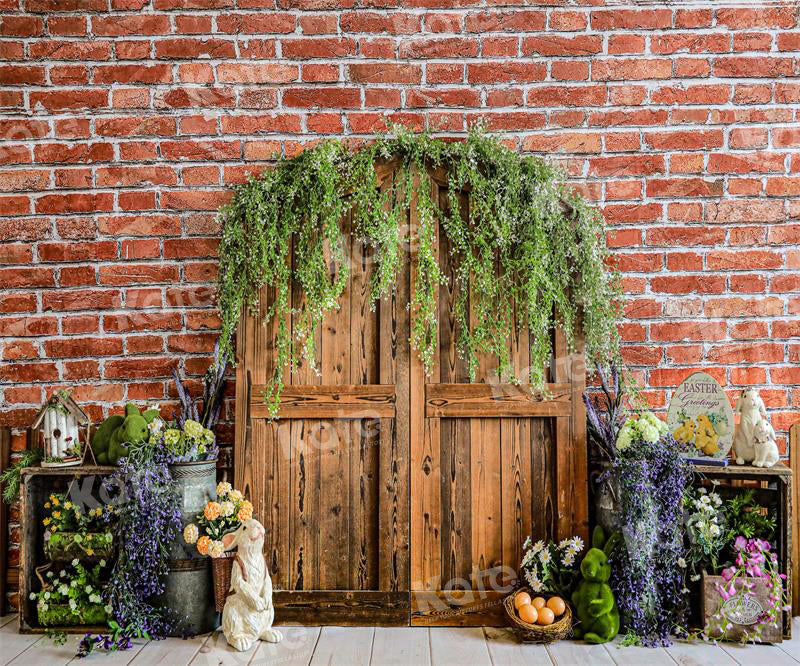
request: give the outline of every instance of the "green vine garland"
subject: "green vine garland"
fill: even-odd
[[[410,341],[427,369],[431,367],[437,336],[437,290],[444,280],[435,251],[437,219],[458,261],[457,280],[461,287],[455,309],[463,330],[460,346],[474,380],[480,352],[497,355],[499,377],[516,383],[509,355],[515,305],[518,322],[532,330],[530,383],[541,390],[551,352],[550,335],[556,314],[570,346],[581,320],[588,360],[603,362],[617,355],[620,288],[616,272],[609,270],[604,223],[597,210],[560,182],[562,173],[542,159],[521,156],[480,131],[473,131],[463,142],[447,142],[397,129],[354,152],[340,142],[324,142],[238,187],[232,201],[220,210],[222,225],[218,302],[222,323],[220,354],[234,359],[232,340],[244,306],[257,313],[260,287],[273,286],[275,297],[264,320],[277,316],[275,371],[265,396],[273,415],[277,414],[285,367],[303,358],[315,368],[314,334],[327,312],[335,310],[348,279],[348,267],[338,225],[343,215],[352,209],[352,234],[374,249],[376,266],[371,285],[372,302],[391,292],[398,272],[403,243],[416,244],[416,279],[412,289],[413,324]],[[444,211],[431,199],[429,179],[416,177],[427,167],[444,167],[448,179],[450,206]],[[400,162],[392,185],[381,191],[376,186],[375,163],[393,158]],[[404,216],[416,187],[419,224],[414,238],[403,237]],[[293,310],[290,305],[292,279],[303,293],[304,305]],[[462,216],[458,192],[468,189],[469,219]],[[294,332],[287,323],[290,314],[296,315]],[[294,247],[293,271],[287,259]]]

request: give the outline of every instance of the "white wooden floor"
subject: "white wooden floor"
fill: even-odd
[[[220,632],[187,640],[173,639],[139,644],[128,652],[94,656],[84,661],[73,659],[79,636],[71,636],[66,645],[57,646],[42,636],[17,634],[16,616],[7,616],[0,621],[0,664],[41,666],[46,665],[96,663],[103,666],[220,666],[324,666],[355,666],[371,664],[381,666],[549,666],[589,665],[594,666],[709,666],[762,665],[779,666],[800,664],[800,618],[794,618],[794,629],[798,637],[779,646],[746,646],[677,643],[668,649],[631,648],[612,644],[598,646],[563,640],[550,646],[522,645],[516,642],[507,630],[486,628],[406,628],[280,627],[285,639],[278,645],[262,643],[246,654],[231,650]]]

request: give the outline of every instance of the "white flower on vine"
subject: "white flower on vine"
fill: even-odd
[[[580,536],[575,536],[572,540],[574,550],[578,553],[584,549],[584,543]]]
[[[552,560],[551,555],[549,550],[547,549],[543,549],[539,554],[539,558],[542,563],[546,565],[547,564]]]
[[[679,557],[677,561],[678,566],[682,568],[685,568],[686,566],[686,562],[684,558],[683,557]]]
[[[710,534],[715,537],[720,535],[720,529],[718,525],[714,524],[712,524],[709,529]]]
[[[543,549],[545,545],[543,541],[539,540],[534,545],[532,549],[532,552],[534,555],[538,553]]]

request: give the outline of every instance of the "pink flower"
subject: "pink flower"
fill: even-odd
[[[738,536],[735,540],[734,547],[738,550],[742,550],[746,548],[747,543],[746,539],[742,536]]]

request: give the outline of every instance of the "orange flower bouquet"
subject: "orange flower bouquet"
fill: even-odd
[[[222,539],[224,535],[237,529],[242,522],[253,517],[253,505],[243,495],[240,491],[233,489],[230,483],[222,482],[217,485],[215,500],[209,501],[205,507],[203,513],[197,515],[196,520],[185,527],[183,535],[186,543],[195,544],[199,553],[204,556],[219,558],[224,556],[224,548]]]

